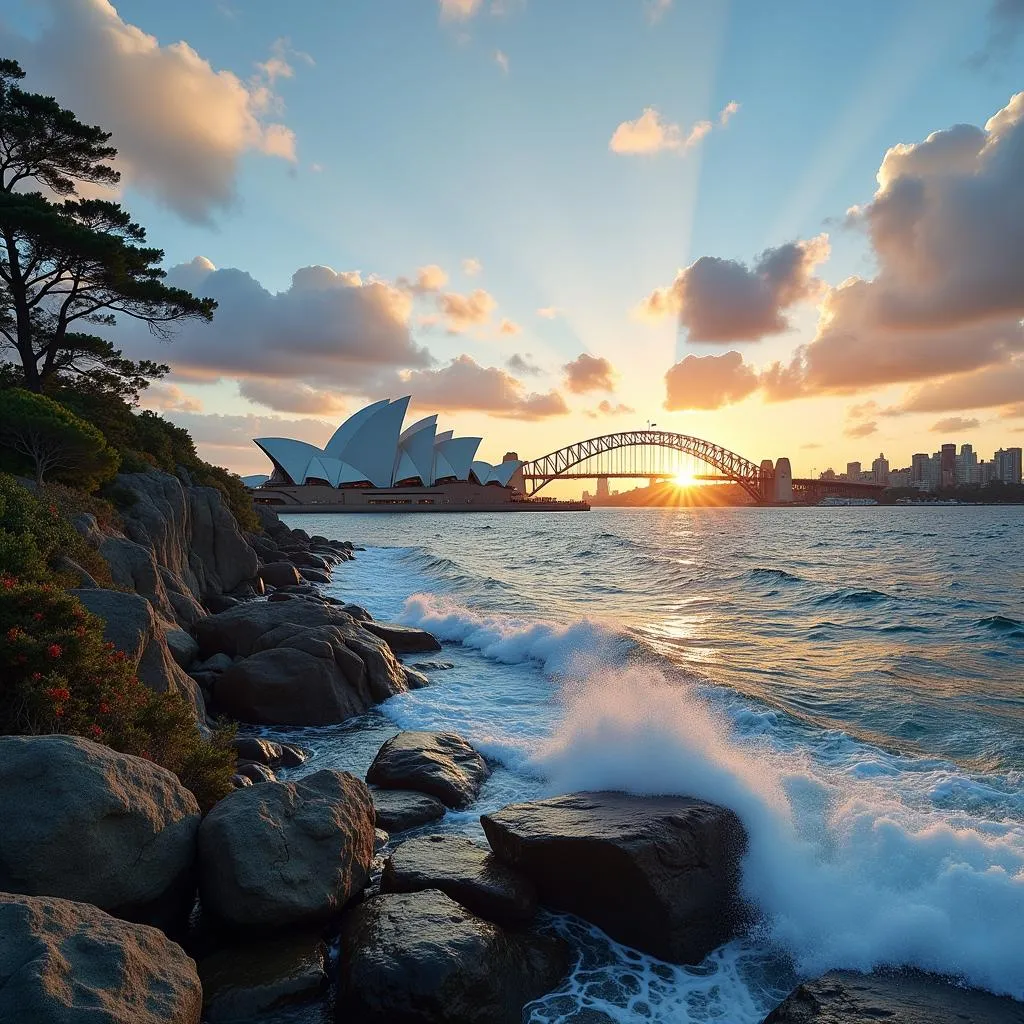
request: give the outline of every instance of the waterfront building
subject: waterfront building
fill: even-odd
[[[942,487],[952,487],[957,484],[956,463],[956,444],[943,444],[939,453],[940,467],[939,482]]]
[[[848,481],[855,482],[859,481],[861,477],[861,464],[858,460],[854,462],[848,462],[846,469],[846,478]]]
[[[885,458],[884,453],[880,453],[878,457],[872,462],[872,482],[883,485],[889,485],[889,461]]]
[[[912,469],[908,467],[903,469],[890,471],[888,481],[889,486],[895,488],[907,488],[913,486],[912,481]]]
[[[1018,484],[1022,482],[1022,448],[1017,447],[996,450],[993,458],[995,479],[1007,484]]]
[[[819,474],[819,479],[825,481],[834,481],[837,479],[837,475],[833,469],[829,466],[826,470]]]
[[[976,484],[980,483],[977,456],[971,444],[963,444],[956,458],[956,479],[958,484]]]

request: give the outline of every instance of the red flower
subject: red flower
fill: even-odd
[[[126,657],[125,652],[120,650],[115,653],[114,657],[118,661],[124,661]]]
[[[55,701],[63,701],[69,699],[70,695],[70,691],[66,688],[62,687],[54,687],[47,690],[45,694]]]
[[[108,714],[110,710],[109,704],[106,701],[100,702],[98,709],[100,714]]]
[[[16,585],[16,579],[9,577],[5,576],[1,578],[0,577],[0,581],[5,589],[13,589]]]
[[[38,611],[33,614],[33,619],[37,621],[42,621],[44,618],[44,614]]]
[[[98,738],[98,737],[102,736],[103,730],[97,723],[93,723],[89,725],[89,730],[92,735]]]
[[[21,635],[21,631],[19,627],[15,626],[8,629],[6,636],[8,641],[16,641]]]
[[[54,710],[54,715],[57,717],[62,717],[64,713],[64,709],[61,707],[56,707]]]
[[[52,644],[47,647],[47,653],[50,657],[55,659],[60,658],[63,652],[61,646],[57,644]]]

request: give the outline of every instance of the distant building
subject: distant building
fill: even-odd
[[[874,483],[887,486],[889,483],[889,477],[890,473],[888,460],[885,458],[884,453],[882,453],[872,462],[872,478]]]
[[[889,471],[889,486],[895,488],[908,488],[912,486],[912,468],[908,467],[902,469]]]
[[[912,458],[910,485],[922,490],[926,490],[930,489],[930,484],[931,470],[929,465],[930,461],[930,456],[925,453],[915,453]]]
[[[830,467],[819,474],[819,479],[825,481],[834,481],[837,479],[837,475],[833,469]]]
[[[861,464],[858,460],[857,462],[848,462],[846,469],[846,478],[848,481],[855,482],[860,480],[861,474]]]
[[[939,484],[944,488],[957,485],[956,462],[957,457],[955,444],[945,444],[941,446],[939,455],[940,461],[940,475]]]
[[[1018,484],[1022,482],[1022,448],[1000,449],[995,452],[993,459],[995,466],[995,478],[1005,483],[1012,484]]]
[[[970,444],[963,444],[956,458],[956,478],[958,484],[972,485],[980,483],[977,456]]]

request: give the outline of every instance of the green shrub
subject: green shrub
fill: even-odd
[[[109,568],[101,556],[90,548],[61,513],[58,501],[70,502],[70,492],[63,488],[43,491],[45,500],[41,500],[9,475],[0,473],[0,573],[27,581],[40,582],[57,581],[77,586],[77,578],[62,576],[57,568],[60,557],[65,556],[79,563],[100,583],[112,584]],[[100,507],[91,503],[87,496],[79,496],[93,510]]]
[[[103,639],[103,621],[87,612],[77,599],[51,585],[23,582],[7,575],[0,576],[0,664],[5,667],[0,683],[0,732],[10,734],[64,733],[84,736],[123,752],[146,758],[176,773],[205,811],[229,791],[235,760],[228,732],[219,733],[211,743],[203,739],[196,725],[192,709],[180,694],[153,692],[139,681],[125,655]]]

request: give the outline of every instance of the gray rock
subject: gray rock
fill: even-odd
[[[211,594],[206,599],[206,607],[210,614],[218,614],[238,606],[241,602],[238,598],[224,594]]]
[[[236,768],[237,774],[248,778],[254,784],[270,782],[276,782],[277,778],[273,771],[265,765],[254,762],[244,761],[238,761]]]
[[[899,1024],[1024,1024],[1024,1003],[978,990],[961,988],[941,978],[918,972],[904,972],[867,975],[841,971],[836,971],[801,985],[765,1019],[764,1024],[875,1024],[879,1021],[890,1021]]]
[[[282,763],[282,745],[256,736],[237,736],[232,739],[231,743],[239,759],[261,764],[270,767],[276,767]]]
[[[201,597],[216,592],[229,592],[257,575],[258,557],[249,545],[219,491],[212,487],[190,487],[187,492],[191,511],[191,534],[189,548],[189,563],[199,582]]]
[[[441,650],[441,645],[433,635],[423,630],[414,627],[373,621],[363,622],[363,627],[385,641],[395,654],[403,654],[428,652]]]
[[[54,563],[54,569],[60,573],[70,575],[75,581],[75,586],[84,589],[98,588],[98,584],[93,576],[78,563],[65,555],[58,555]]]
[[[432,835],[406,840],[385,861],[380,884],[382,892],[415,892],[437,888],[473,913],[490,921],[514,927],[529,922],[536,914],[538,903],[537,890],[530,880],[466,838],[452,835]]]
[[[232,926],[270,928],[324,921],[338,912],[366,884],[373,855],[374,831],[373,805],[367,787],[350,773],[324,770],[292,783],[275,782],[237,790],[218,802],[203,821],[199,835],[200,892],[204,908]]]
[[[195,798],[172,773],[148,761],[120,753],[79,737],[53,735],[32,737],[0,736],[0,890],[31,895],[50,895],[92,904],[121,917],[150,922],[169,922],[190,908],[194,884],[193,872],[200,815]]]
[[[291,554],[289,560],[295,565],[300,568],[314,568],[326,571],[329,569],[329,564],[323,557],[308,551],[299,551]]]
[[[244,775],[239,774],[235,774],[231,776],[230,782],[233,788],[239,789],[253,786],[253,780]]]
[[[445,805],[439,800],[425,793],[399,790],[373,789],[371,793],[375,806],[377,826],[391,833],[403,832],[442,818],[446,811]]]
[[[60,899],[0,893],[0,1019],[16,1024],[199,1024],[203,995],[194,962],[158,929],[119,920],[90,905]]]
[[[466,741],[454,733],[444,732],[404,731],[386,741],[382,746],[367,772],[367,781],[383,789],[413,790],[433,795],[449,808],[464,809],[477,798],[490,770],[482,756]]]
[[[193,671],[200,671],[206,673],[219,673],[224,671],[234,663],[232,657],[226,654],[218,653],[193,666]]]
[[[285,767],[295,767],[305,763],[309,756],[308,753],[300,748],[290,744],[281,744],[281,764]]]
[[[261,1016],[289,1004],[314,998],[321,994],[328,985],[326,966],[327,948],[316,931],[282,936],[219,950],[202,960],[198,967],[204,998],[204,1019],[207,1024],[251,1024]]]
[[[403,668],[406,684],[410,690],[424,688],[429,685],[429,678],[421,672],[404,664]]]
[[[164,637],[172,657],[180,667],[187,670],[197,660],[199,653],[199,647],[197,641],[187,632],[179,627],[172,627],[164,629]]]
[[[373,621],[372,615],[363,607],[357,604],[347,603],[342,606],[343,610],[357,620],[364,623]]]
[[[338,969],[338,1021],[358,1020],[367,1024],[395,1024],[417,1021],[426,1024],[520,1024],[525,1005],[556,987],[569,970],[569,953],[561,940],[505,931],[498,926],[475,917],[436,889],[416,893],[378,895],[353,908],[343,920]]]
[[[454,663],[448,661],[432,660],[422,661],[412,663],[412,667],[420,671],[442,671],[449,670],[454,668]]]
[[[686,797],[636,797],[618,793],[581,793],[529,803],[513,804],[480,819],[495,855],[536,882],[543,905],[574,914],[596,924],[616,940],[667,961],[694,964],[733,936],[739,920],[738,892],[739,864],[747,840],[742,826],[733,811]]]
[[[280,587],[299,583],[301,578],[299,572],[292,563],[283,561],[263,565],[259,567],[257,574],[266,586]]]
[[[140,680],[153,691],[180,693],[194,709],[197,723],[206,729],[206,711],[203,696],[195,682],[173,657],[166,638],[167,625],[159,621],[151,603],[138,594],[102,589],[81,589],[71,591],[89,611],[104,620],[104,637],[113,643],[116,649],[124,652]]]
[[[315,568],[301,567],[298,572],[304,580],[323,585],[328,585],[331,581],[331,577],[328,572]]]

